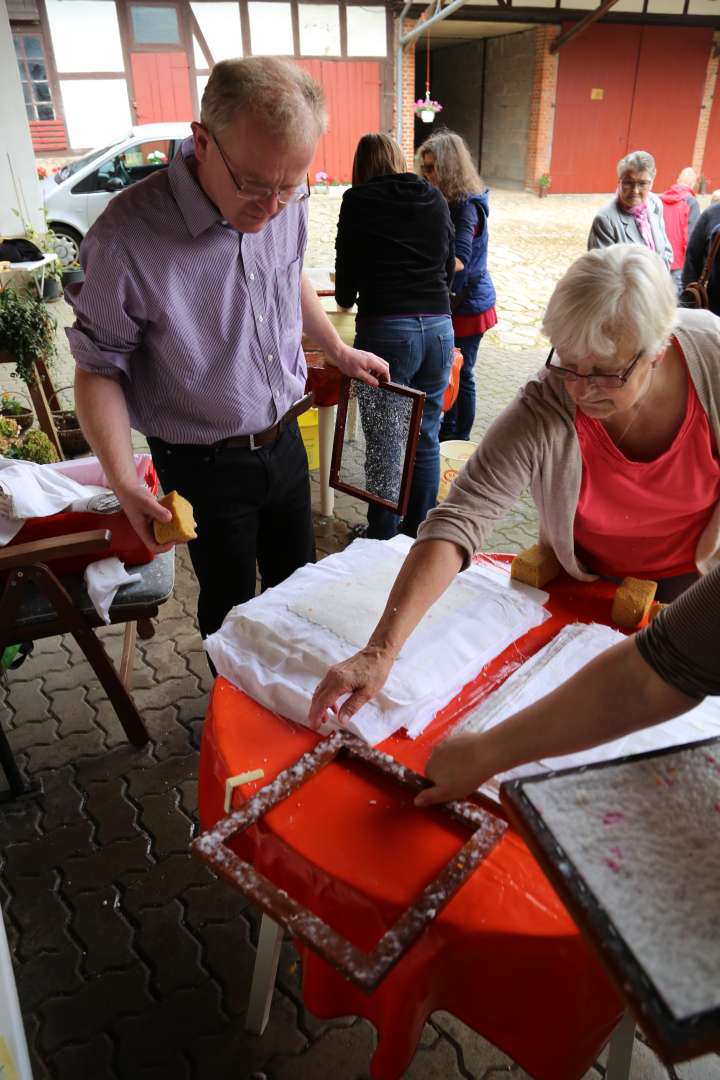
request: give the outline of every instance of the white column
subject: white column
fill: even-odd
[[[27,221],[39,232],[43,232],[42,197],[36,171],[36,167],[8,14],[6,0],[0,1],[0,234],[10,236],[22,233],[22,222],[13,212],[13,208],[19,210],[22,218]]]

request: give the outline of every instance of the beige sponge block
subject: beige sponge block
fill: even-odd
[[[543,545],[536,544],[518,554],[513,560],[511,567],[511,577],[516,580],[535,587],[540,588],[559,574],[561,567],[552,549]]]
[[[153,526],[156,542],[160,544],[170,543],[185,542],[196,538],[197,534],[195,530],[196,523],[194,519],[192,504],[176,491],[172,491],[159,500],[160,504],[170,510],[173,516],[170,522],[153,521]]]
[[[650,607],[648,618],[648,621],[652,621],[658,614],[668,606],[668,604],[657,601],[653,601]]]
[[[649,613],[657,588],[657,583],[653,581],[626,577],[618,587],[613,601],[612,612],[612,619],[617,625],[626,629],[634,629]]]

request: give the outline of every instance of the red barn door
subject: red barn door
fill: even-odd
[[[642,28],[636,87],[628,138],[627,150],[644,149],[652,153],[656,160],[657,174],[653,189],[659,193],[674,183],[681,169],[691,164],[713,34],[712,28],[693,28],[646,26]]]
[[[188,61],[184,52],[167,50],[159,52],[135,52],[131,54],[131,60],[135,95],[134,100],[135,123],[140,124],[159,122],[192,121],[193,111],[190,90]]]
[[[616,162],[626,151],[635,79],[640,27],[632,26],[603,25],[589,28],[560,49],[551,169],[553,193],[586,193],[612,191],[616,185]]]
[[[380,130],[380,90],[381,78],[380,63],[371,61],[347,61],[295,60],[319,82],[325,90],[329,115],[329,129],[319,142],[311,168],[310,178],[313,183],[316,172],[324,170],[331,178],[346,182],[350,182],[353,158],[359,137],[365,133]]]

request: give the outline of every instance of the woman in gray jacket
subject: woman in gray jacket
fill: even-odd
[[[597,214],[592,224],[588,240],[588,249],[603,247],[618,243],[629,243],[642,244],[659,255],[669,270],[673,260],[673,251],[665,230],[662,202],[651,190],[656,173],[655,159],[648,152],[640,150],[630,153],[617,163],[618,186],[615,198]]]
[[[531,378],[493,425],[454,483],[446,500],[428,515],[392,589],[384,612],[365,649],[329,670],[315,693],[309,719],[319,723],[344,693],[350,695],[339,711],[340,722],[350,717],[382,687],[400,649],[423,615],[477,552],[483,550],[495,522],[507,512],[525,489],[530,488],[539,513],[540,542],[551,547],[565,571],[578,580],[631,576],[658,580],[658,599],[671,600],[720,560],[720,319],[708,312],[677,309],[674,285],[659,257],[640,245],[624,244],[589,252],[577,259],[555,288],[542,327],[554,345],[544,371]]]

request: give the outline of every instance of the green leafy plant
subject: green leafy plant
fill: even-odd
[[[22,414],[27,412],[27,406],[22,404],[18,399],[14,397],[8,392],[4,392],[0,397],[0,416],[6,417],[10,417]]]
[[[42,232],[35,229],[30,222],[25,220],[17,209],[13,207],[13,212],[21,221],[25,238],[36,245],[44,254],[56,254],[57,237],[48,222],[47,210],[43,209],[44,228]],[[45,277],[61,282],[64,269],[59,259],[57,259],[45,267]]]
[[[0,350],[10,353],[15,358],[15,368],[12,375],[21,379],[29,386],[34,382],[34,362],[42,361],[49,365],[56,356],[55,331],[57,324],[43,303],[28,294],[22,294],[10,286],[0,289]]]
[[[551,181],[551,177],[549,173],[545,172],[539,176],[538,181],[538,186],[545,188],[549,188]]]
[[[38,464],[49,464],[58,460],[57,454],[48,436],[43,432],[37,429],[33,429],[4,452],[6,456],[14,459],[31,461]]]

